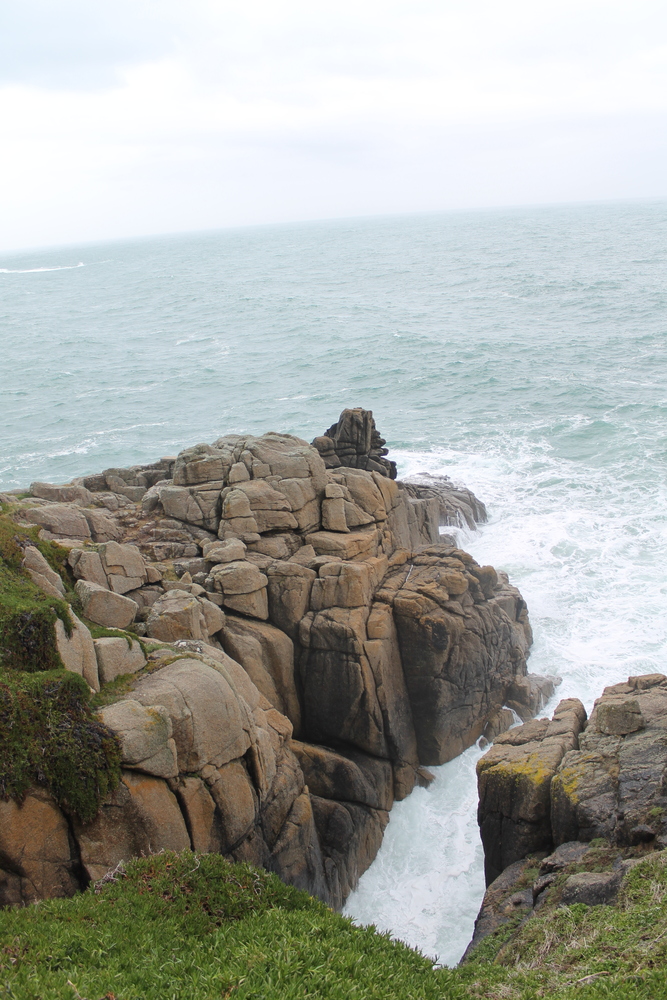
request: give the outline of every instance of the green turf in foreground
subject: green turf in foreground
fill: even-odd
[[[307,1000],[312,997],[327,1000],[474,998],[530,1000],[541,997],[659,1000],[667,995],[667,869],[663,855],[655,855],[632,872],[620,906],[546,909],[498,951],[499,942],[486,941],[477,960],[460,969],[433,969],[430,962],[416,952],[368,928],[359,928],[303,893],[285,886],[274,876],[244,865],[232,865],[215,855],[196,856],[189,852],[179,855],[166,854],[129,863],[125,877],[74,898],[0,913],[0,997],[18,1000],[223,1000]]]

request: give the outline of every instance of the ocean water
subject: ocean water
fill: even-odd
[[[0,490],[22,486],[36,479],[58,482],[110,466],[149,461],[227,432],[284,430],[310,439],[331,424],[345,405],[371,408],[403,475],[413,471],[443,472],[471,487],[488,506],[491,521],[476,532],[460,532],[460,543],[480,561],[506,570],[525,596],[536,636],[529,669],[562,676],[558,697],[577,695],[589,708],[603,686],[635,673],[667,670],[667,203],[641,203],[487,211],[265,227],[21,253],[0,258]],[[482,857],[476,825],[474,766],[480,751],[476,748],[436,770],[436,782],[394,806],[382,849],[345,908],[359,922],[373,922],[446,964],[456,962],[468,942],[483,890]]]

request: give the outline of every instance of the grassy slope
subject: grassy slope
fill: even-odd
[[[357,928],[305,894],[284,886],[275,876],[213,856],[196,856],[189,852],[133,861],[124,877],[78,897],[0,913],[0,996],[25,1000],[60,1000],[67,997],[89,1000],[251,1000],[323,998],[329,1000],[476,998],[499,1000],[546,997],[645,1000],[667,997],[667,861],[662,854],[650,857],[630,874],[621,903],[616,907],[564,907],[537,915],[498,953],[498,940],[483,943],[477,960],[458,970],[436,970],[419,954],[367,928]]]

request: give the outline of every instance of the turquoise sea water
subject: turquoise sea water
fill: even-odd
[[[667,671],[667,203],[641,203],[475,212],[267,227],[5,255],[0,258],[0,490],[42,479],[57,482],[114,465],[148,461],[231,431],[285,430],[310,439],[334,421],[344,406],[371,407],[402,472],[442,471],[467,483],[489,506],[490,524],[460,540],[479,560],[507,570],[527,599],[536,638],[530,669],[563,676],[559,697],[577,693],[589,706],[604,685],[638,672]],[[474,750],[439,770],[436,784],[395,807],[382,850],[347,907],[358,920],[373,921],[446,961],[456,961],[467,941],[483,887],[475,827]]]

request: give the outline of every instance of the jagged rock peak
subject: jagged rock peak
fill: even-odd
[[[328,469],[343,467],[356,468],[378,473],[394,480],[397,475],[396,463],[386,458],[388,450],[384,447],[386,443],[377,430],[372,411],[361,408],[344,409],[337,422],[330,427],[323,435],[315,438],[312,443],[320,453]]]

